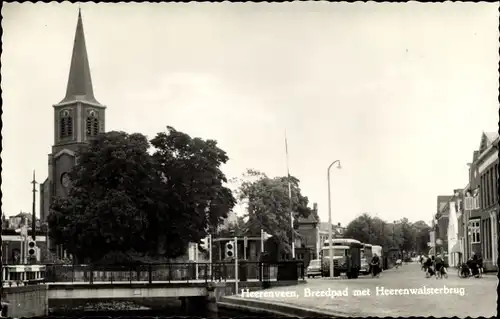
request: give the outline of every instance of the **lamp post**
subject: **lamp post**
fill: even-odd
[[[334,273],[333,268],[334,270],[333,258],[332,237],[332,224],[331,203],[331,197],[330,176],[330,170],[333,165],[337,163],[337,168],[340,169],[341,167],[340,162],[339,160],[335,160],[329,165],[327,170],[328,188],[328,216],[329,232],[328,236],[329,240],[329,278],[333,278]]]

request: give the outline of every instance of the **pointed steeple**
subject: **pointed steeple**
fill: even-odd
[[[94,97],[93,89],[88,58],[85,41],[83,25],[80,8],[79,8],[77,24],[75,35],[69,75],[67,87],[66,96],[59,104],[77,101],[89,102],[93,104],[100,104]]]

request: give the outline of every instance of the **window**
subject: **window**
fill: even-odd
[[[490,170],[490,184],[492,196],[492,201],[491,205],[493,205],[495,204],[497,200],[496,187],[496,173],[495,171],[496,167],[494,166],[492,166]]]
[[[317,267],[317,266],[321,266],[321,261],[318,259],[314,259],[310,261],[310,266]]]
[[[88,112],[88,115],[86,121],[86,132],[87,136],[97,136],[99,132],[99,120],[96,111],[92,110]]]
[[[493,183],[494,187],[495,200],[495,204],[497,203],[499,198],[498,197],[498,183],[497,185],[498,179],[498,164],[495,164],[494,169]]]
[[[471,243],[479,243],[481,242],[480,233],[480,220],[472,220],[470,221],[469,222],[469,234],[471,241]]]
[[[73,122],[70,111],[68,110],[64,110],[60,112],[59,117],[59,121],[60,139],[65,138],[72,137],[73,135]]]
[[[331,250],[333,251],[332,252],[334,257],[341,257],[345,255],[347,251],[348,250],[343,249],[335,248]],[[326,257],[330,256],[329,252],[329,248],[323,248],[322,251],[323,256]]]
[[[488,245],[486,253],[488,259],[492,258],[492,249],[493,243],[492,241],[493,239],[491,235],[491,219],[486,219],[486,230]]]
[[[490,245],[488,249],[489,258],[493,258],[493,241],[498,239],[494,238],[493,239],[493,234],[491,233],[492,223],[492,218],[488,219],[488,229],[487,234],[488,232],[488,238],[490,238]]]
[[[489,205],[487,206],[491,206],[493,202],[493,198],[492,185],[491,181],[492,181],[491,175],[492,171],[490,168],[487,173],[488,193],[489,191]]]
[[[486,198],[485,201],[485,208],[489,206],[490,202],[490,194],[489,189],[488,176],[487,171],[484,175],[484,177],[485,193]]]
[[[481,239],[483,243],[482,247],[482,255],[487,257],[487,248],[488,244],[486,230],[486,220],[481,220]]]
[[[480,180],[480,203],[482,207],[485,207],[486,205],[485,187],[484,182],[484,175],[481,175]]]

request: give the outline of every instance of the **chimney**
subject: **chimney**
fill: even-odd
[[[341,223],[339,221],[337,225],[339,227],[341,227]]]
[[[317,203],[313,203],[313,210],[316,211],[317,211]]]

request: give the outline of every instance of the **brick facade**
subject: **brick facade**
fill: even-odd
[[[498,270],[498,231],[499,227],[498,218],[499,207],[498,200],[498,143],[499,139],[497,133],[483,133],[480,144],[479,150],[473,152],[473,161],[470,165],[469,183],[469,187],[468,191],[470,195],[477,196],[477,203],[472,211],[466,212],[465,216],[462,220],[463,226],[467,226],[467,233],[463,236],[464,248],[464,257],[469,258],[472,251],[482,258],[486,270]]]

